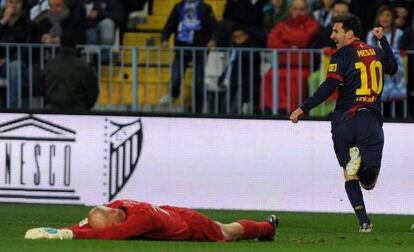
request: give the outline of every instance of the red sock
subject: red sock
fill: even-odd
[[[242,239],[254,239],[260,237],[269,235],[273,232],[273,228],[271,224],[267,222],[259,222],[248,220],[241,220],[237,222],[242,225],[244,229],[244,232],[242,236]]]

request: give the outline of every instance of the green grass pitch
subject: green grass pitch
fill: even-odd
[[[27,240],[23,238],[25,231],[30,228],[43,226],[60,227],[74,223],[82,219],[87,213],[89,208],[80,206],[37,205],[19,204],[0,204],[0,237],[1,251],[101,251],[233,251],[361,251],[414,251],[414,230],[409,230],[414,221],[414,216],[394,215],[370,215],[375,227],[373,233],[362,234],[358,232],[358,224],[355,216],[351,214],[305,213],[277,212],[281,219],[279,230],[274,242],[242,241],[229,243],[197,242],[143,241],[138,240],[122,241],[74,240]],[[213,219],[226,223],[239,219],[245,219],[264,220],[271,212],[249,211],[199,210]]]

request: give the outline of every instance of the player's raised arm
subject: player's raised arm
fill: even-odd
[[[373,29],[373,33],[375,37],[379,40],[384,36],[384,32],[382,27],[374,27]]]
[[[392,74],[396,73],[398,69],[398,65],[393,55],[393,53],[387,40],[384,35],[384,32],[382,27],[377,27],[373,28],[373,33],[375,37],[379,40],[381,47],[384,52],[384,54],[381,60],[384,66],[384,73],[388,74]]]

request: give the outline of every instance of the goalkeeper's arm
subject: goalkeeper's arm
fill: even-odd
[[[67,239],[75,239],[74,234],[72,230],[68,229],[59,229],[47,227],[42,227],[38,228],[33,228],[26,231],[25,235],[25,239],[58,239],[62,240]]]

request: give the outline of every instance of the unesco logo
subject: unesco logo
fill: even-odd
[[[110,201],[116,197],[131,177],[137,167],[143,143],[143,129],[141,119],[131,119],[119,117],[95,117],[83,118],[81,124],[77,123],[77,116],[69,115],[59,115],[59,123],[50,120],[50,115],[45,120],[42,116],[29,114],[19,116],[15,119],[0,122],[0,201],[13,202],[40,202],[78,204],[83,202],[83,197],[99,199]],[[83,175],[87,170],[98,176],[93,176],[93,181],[85,180]],[[62,122],[68,121],[74,118],[69,127]],[[91,187],[91,183],[97,186],[103,184],[103,188]],[[86,156],[92,162],[83,162]],[[93,134],[98,131],[104,134]],[[101,165],[96,165],[102,161]]]
[[[76,141],[76,131],[68,128],[40,118],[30,114],[26,116],[0,124],[0,198],[7,199],[14,201],[21,201],[26,199],[33,200],[61,200],[69,203],[79,201],[79,197],[73,187],[72,182],[72,177],[73,145]]]
[[[125,185],[137,167],[139,158],[141,153],[143,138],[143,130],[142,123],[140,118],[128,123],[122,123],[113,121],[106,118],[105,121],[107,125],[105,127],[106,130],[105,137],[109,137],[109,149],[105,149],[105,153],[107,153],[104,158],[108,165],[104,165],[104,177],[108,177],[108,194],[103,196],[108,196],[108,201],[112,201]],[[106,139],[104,143],[108,142]]]

